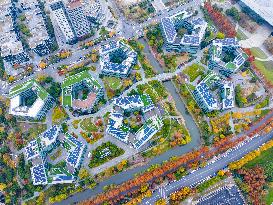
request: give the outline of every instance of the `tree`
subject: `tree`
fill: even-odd
[[[225,175],[225,171],[223,170],[219,170],[217,174],[218,176],[223,177]]]
[[[78,175],[81,180],[86,178],[89,177],[89,174],[87,169],[82,168],[81,170],[80,168],[79,174],[80,175]]]
[[[240,21],[240,17],[241,19],[239,11],[234,7],[231,8],[226,10],[226,13],[227,15],[232,17],[236,22]]]
[[[216,36],[216,38],[220,39],[224,39],[225,38],[225,34],[221,32],[218,32]]]
[[[98,61],[98,54],[96,53],[92,53],[91,56],[91,61],[94,63]]]
[[[167,205],[167,201],[164,199],[160,199],[156,201],[155,205]]]

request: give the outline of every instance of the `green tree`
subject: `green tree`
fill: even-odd
[[[225,34],[221,32],[218,32],[216,36],[216,38],[220,39],[224,39],[225,38]]]

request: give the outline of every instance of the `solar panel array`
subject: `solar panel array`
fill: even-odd
[[[63,183],[67,183],[68,181],[72,181],[76,178],[72,174],[67,171],[58,173],[59,172],[52,172],[45,167],[46,161],[45,157],[49,151],[47,148],[56,142],[60,131],[60,126],[54,126],[49,129],[43,133],[35,140],[31,141],[25,149],[26,158],[29,160],[37,156],[42,157],[43,161],[37,165],[37,161],[34,162],[36,163],[31,169],[31,173],[34,186],[35,185],[45,184],[50,183],[50,184]],[[86,150],[86,145],[79,141],[69,134],[67,134],[66,142],[72,147],[69,149],[68,154],[66,161],[73,167],[76,169],[80,166],[80,159],[84,153],[85,148]],[[48,180],[47,172],[49,171],[50,179]],[[62,168],[65,169],[67,168]]]
[[[147,123],[141,128],[143,130],[137,133],[141,133],[140,139],[139,139],[133,144],[134,148],[139,149],[141,147],[149,140],[158,132],[162,125],[162,122],[160,118],[156,116],[157,117],[149,120],[153,120],[153,122]]]
[[[210,55],[209,66],[211,69],[216,68],[218,68],[223,75],[228,76],[235,72],[243,65],[247,58],[247,56],[239,47],[239,43],[237,39],[235,38],[227,38],[223,39],[215,39],[210,50]],[[223,49],[231,49],[229,48],[236,49],[235,54],[236,55],[235,59],[231,62],[224,63],[222,60]]]
[[[151,127],[147,125],[145,125],[144,130],[144,136],[139,140],[135,143],[134,142],[134,146],[137,150],[138,149],[148,140],[152,137],[155,132],[157,132],[157,130],[153,127]]]
[[[36,140],[31,140],[33,141],[30,141],[28,145],[25,148],[25,155],[27,160],[29,160],[33,158],[38,155],[39,155],[39,148],[38,144]]]
[[[128,140],[129,128],[127,132],[123,129],[122,129],[120,124],[118,124],[117,119],[123,120],[123,114],[117,113],[112,113],[110,116],[108,123],[107,132],[116,138],[126,143],[127,143]]]
[[[118,106],[122,108],[122,109],[126,109],[138,107],[144,107],[144,104],[142,99],[140,95],[133,95],[131,96],[121,97],[116,99],[114,103]],[[148,100],[149,104],[152,104],[152,100],[151,100],[150,96],[146,95]]]
[[[210,108],[218,107],[217,106],[217,102],[216,100],[213,96],[209,89],[209,88],[206,83],[201,82],[201,83],[197,85],[196,89],[202,98]]]
[[[233,61],[237,68],[241,67],[244,63],[246,59],[244,58],[243,53],[241,53],[235,57],[234,61]]]
[[[195,50],[200,44],[205,33],[205,31],[207,27],[207,23],[202,18],[198,18],[191,20],[193,21],[184,20],[188,17],[182,18],[177,18],[174,16],[171,17],[166,17],[161,19],[161,24],[163,29],[163,33],[168,44],[173,44],[173,49],[178,48],[176,48],[178,43],[179,43],[181,48],[180,49],[184,51],[188,50],[188,52],[196,52]],[[192,34],[186,34],[180,39],[176,38],[177,34],[176,25],[179,25],[192,31]],[[173,17],[175,20],[175,22],[173,22]],[[190,16],[192,15],[191,13]]]
[[[193,26],[197,26],[204,25],[206,22],[201,18],[195,18],[197,19],[193,19],[192,22]]]
[[[111,47],[111,45],[109,45],[109,49],[106,49],[106,51],[102,51],[101,65],[102,67],[102,73],[106,74],[110,74],[123,76],[127,76],[131,68],[131,67],[135,65],[137,61],[137,53],[133,51],[130,47],[125,46],[125,45],[120,43],[116,46]],[[123,49],[123,50],[126,54],[126,59],[121,63],[114,63],[110,61],[109,53],[110,55],[110,53],[115,51],[117,49]]]
[[[121,97],[116,99],[115,101],[115,105],[125,110],[132,108],[140,108],[143,113],[145,113],[154,109],[155,108],[153,103],[149,95],[131,95],[133,96]],[[125,126],[123,123],[123,113],[112,113],[109,118],[107,130],[107,134],[108,133],[120,140],[127,143],[128,141],[128,137],[130,133],[130,128]],[[133,144],[134,147],[138,149],[156,133],[161,125],[161,121],[157,116],[157,124],[152,122],[149,118],[147,121],[151,121],[150,123],[145,123],[143,127],[137,132],[139,133],[143,133],[143,136],[136,136],[136,138],[140,138]]]
[[[172,43],[174,41],[177,34],[174,23],[173,22],[171,18],[167,17],[163,18],[161,20],[162,27],[165,35],[165,37],[168,42],[168,43]]]
[[[35,166],[31,167],[31,172],[32,180],[34,185],[38,185],[47,184],[47,179],[46,170],[44,164],[42,164]]]
[[[222,84],[221,86],[222,98],[223,96],[222,105],[223,109],[229,109],[234,107],[234,87],[232,83],[230,82],[228,83]]]
[[[108,52],[116,48],[118,48],[119,44],[119,41],[111,41],[106,44],[104,45],[101,45],[101,52],[103,53]]]
[[[86,145],[85,145],[69,134],[67,132],[66,137],[67,137],[66,139],[75,145],[74,146],[71,150],[70,150],[68,155],[66,159],[67,163],[69,163],[72,167],[76,168],[75,169],[79,167],[80,163],[80,159],[84,153],[85,148],[86,150]]]
[[[151,104],[151,105],[143,107],[142,110],[143,114],[144,113],[148,112],[154,109],[155,108],[153,104]]]
[[[181,43],[185,45],[186,44],[188,44],[192,46],[199,46],[200,42],[200,38],[199,36],[191,35],[184,35],[181,41]]]
[[[44,138],[45,138],[51,141],[52,140],[55,138],[57,137],[55,136],[59,133],[60,129],[59,126],[55,125],[53,126],[49,129],[43,133],[42,133],[41,137]]]
[[[223,38],[225,39],[220,39],[221,42],[223,46],[235,47],[239,47],[239,43],[237,39],[235,38]]]
[[[242,205],[246,204],[241,194],[236,186],[231,186],[233,187],[224,187],[217,190],[201,198],[197,204],[198,205],[217,205],[221,204],[230,205]]]
[[[56,176],[52,176],[54,177],[52,178],[54,182],[53,182],[54,184],[66,182],[66,183],[70,183],[74,181],[76,178],[75,176],[71,175],[54,175]]]

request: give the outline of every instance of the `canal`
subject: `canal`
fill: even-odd
[[[182,155],[195,149],[199,147],[200,143],[200,134],[199,130],[194,121],[192,117],[187,111],[185,106],[180,96],[176,91],[174,84],[170,81],[166,81],[168,82],[164,82],[164,85],[173,98],[175,102],[177,109],[181,114],[184,118],[186,126],[190,133],[192,139],[190,143],[180,147],[176,147],[162,154],[151,159],[148,164],[143,166],[137,167],[133,169],[125,171],[109,178],[100,183],[93,189],[88,189],[72,196],[65,200],[54,204],[64,205],[76,203],[87,199],[98,194],[103,192],[103,187],[107,185],[114,184],[120,184],[130,179],[134,178],[135,174],[136,174],[145,170],[152,165],[161,163],[166,160],[173,156],[177,156]],[[140,42],[144,44],[144,51],[150,61],[153,68],[155,68],[158,73],[163,73],[163,69],[151,53],[145,40],[140,38]]]

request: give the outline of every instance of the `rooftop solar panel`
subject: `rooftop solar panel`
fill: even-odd
[[[170,43],[173,42],[177,34],[174,23],[173,22],[171,18],[167,17],[161,19],[161,22],[163,29],[166,40]]]
[[[41,165],[33,166],[31,169],[31,173],[34,186],[35,185],[40,185],[47,184],[47,181],[46,170],[43,164],[39,164]]]

